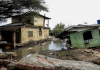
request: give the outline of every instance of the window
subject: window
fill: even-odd
[[[28,37],[33,37],[33,31],[28,31]]]
[[[39,36],[42,36],[42,28],[39,28]]]
[[[94,39],[92,37],[92,35],[91,31],[88,31],[83,33],[84,40]]]

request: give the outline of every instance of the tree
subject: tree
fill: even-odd
[[[55,36],[56,36],[62,32],[64,31],[65,23],[64,25],[61,21],[59,24],[56,24],[52,31],[49,31],[53,33],[49,33],[51,34]]]
[[[49,29],[49,34],[50,36],[54,36],[54,34],[53,30]]]
[[[48,9],[45,4],[45,1],[43,0],[0,0],[0,20],[5,20],[3,19],[7,18],[20,14],[24,14],[32,12],[36,13],[35,14],[40,12],[41,11],[48,11]]]

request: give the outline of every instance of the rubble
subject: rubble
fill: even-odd
[[[41,54],[46,56],[60,59],[67,60],[73,60],[80,61],[93,62],[94,63],[99,64],[100,60],[99,61],[100,57],[100,52],[98,51],[97,51],[90,49],[68,49],[70,50],[66,50],[54,51],[45,51],[42,53]],[[98,63],[96,63],[96,62],[97,62]]]
[[[0,54],[0,59],[8,59],[12,57],[10,56],[14,56],[14,53],[12,52],[3,52],[1,53]]]
[[[23,47],[27,46],[32,45],[32,46],[38,44],[42,44],[47,41],[51,41],[53,39],[49,38],[47,39],[43,39],[36,41],[33,40],[27,41],[23,43],[17,43],[16,46],[19,47]]]
[[[100,66],[92,63],[90,62],[79,61],[69,60],[63,60],[49,57],[45,58],[45,56],[43,55],[39,55],[39,53],[37,57],[37,54],[34,54],[26,58],[24,58],[19,61],[18,62],[18,63],[22,63],[24,66],[28,64],[30,65],[34,65],[44,67],[56,68],[53,70],[57,69],[61,69],[74,70],[100,70]]]

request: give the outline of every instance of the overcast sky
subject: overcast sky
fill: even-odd
[[[50,27],[53,28],[55,24],[59,23],[61,22],[66,24],[67,27],[68,24],[71,25],[83,24],[83,22],[87,22],[89,24],[96,24],[98,19],[100,19],[100,0],[45,0],[47,5],[48,5],[49,11],[48,13],[45,12],[40,13],[43,14],[45,13],[46,15],[47,16],[52,18],[50,21]]]
[[[51,29],[55,27],[54,26],[58,23],[62,22],[63,23],[67,25],[65,26],[71,25],[84,24],[82,23],[87,22],[89,24],[96,24],[98,19],[100,19],[100,0],[45,0],[46,2],[47,7],[48,5],[49,10],[48,14],[47,12],[41,12],[42,15],[46,14],[46,16],[52,18],[50,21],[50,25],[49,25]]]

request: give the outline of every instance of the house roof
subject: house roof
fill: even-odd
[[[24,15],[32,14],[34,12],[28,12],[30,13],[26,13],[17,15],[12,16],[12,17],[16,17]],[[38,14],[36,15],[38,15],[45,18],[46,19],[51,19],[51,18],[44,15]]]
[[[73,28],[83,28],[96,27],[100,27],[100,24],[94,24],[90,25],[83,25],[71,26],[67,28],[65,28],[65,31],[67,31]]]
[[[39,14],[41,16],[45,18],[46,19],[52,19],[43,15]]]
[[[12,26],[18,26],[29,25],[34,25],[30,23],[21,23],[17,22],[19,23],[11,23],[6,25],[0,26],[1,27]]]
[[[63,39],[69,37],[67,36],[78,31],[82,31],[86,30],[97,27],[100,27],[100,24],[95,24],[91,25],[83,25],[71,26],[67,28],[61,33],[56,37],[59,38]]]
[[[8,26],[0,28],[0,31],[15,31],[21,28],[21,26],[11,26],[7,27]]]
[[[25,24],[21,23],[10,23],[12,24],[8,24],[6,25],[0,26],[0,30],[3,31],[15,31],[19,29],[24,26],[26,27],[39,28],[40,27],[46,29],[50,29],[48,27],[38,26],[34,26],[33,24],[23,23]]]
[[[10,23],[12,24],[8,24],[6,25],[0,26],[0,31],[15,31],[21,28],[22,27],[22,23]]]
[[[73,33],[75,33],[75,31],[70,32],[66,31],[64,31],[58,35],[57,38],[64,39],[65,38],[69,38],[69,36],[67,36]]]

